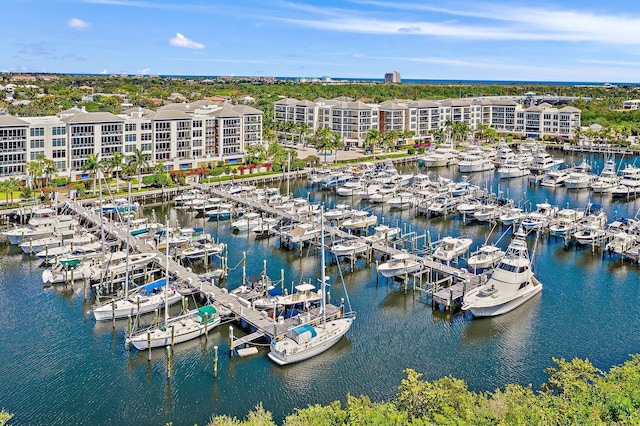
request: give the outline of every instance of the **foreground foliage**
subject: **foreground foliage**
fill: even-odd
[[[640,425],[640,355],[634,355],[630,360],[606,373],[599,371],[588,360],[574,359],[570,361],[563,359],[553,359],[557,366],[548,368],[549,380],[536,392],[529,386],[511,384],[491,392],[471,392],[464,381],[447,376],[431,382],[420,379],[422,375],[411,369],[404,370],[407,376],[403,379],[393,400],[386,402],[373,402],[366,396],[355,397],[348,395],[344,404],[336,401],[326,406],[316,405],[297,410],[283,421],[283,426],[380,424],[389,425],[548,425]],[[253,425],[270,426],[276,424],[271,413],[260,404],[243,420],[223,415],[213,418],[208,425],[215,426]]]

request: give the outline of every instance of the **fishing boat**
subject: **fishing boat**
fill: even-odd
[[[531,212],[524,217],[521,223],[524,229],[527,231],[534,229],[539,229],[547,225],[555,216],[557,212],[557,207],[553,206],[546,202],[542,203],[536,204],[536,211]]]
[[[347,229],[361,229],[376,225],[378,220],[377,216],[373,215],[368,212],[363,210],[355,211],[351,218],[343,222],[342,226]]]
[[[549,231],[551,235],[558,237],[566,237],[572,235],[577,230],[578,222],[584,215],[584,211],[567,208],[559,211],[556,216],[549,224]]]
[[[327,350],[335,344],[348,332],[356,317],[353,311],[331,320],[326,319],[326,273],[324,247],[324,221],[321,220],[321,297],[321,310],[322,318],[320,322],[314,324],[306,323],[292,327],[287,332],[285,337],[279,340],[275,339],[271,342],[268,357],[278,365],[284,365],[306,360]]]
[[[529,257],[526,241],[521,235],[516,234],[503,257],[486,284],[467,292],[464,296],[464,301],[462,307],[463,311],[469,311],[476,317],[484,317],[500,315],[511,311],[532,298],[542,290],[542,284],[535,278],[531,267],[532,263]]]
[[[402,210],[414,207],[417,203],[417,199],[412,193],[408,192],[400,192],[394,197],[387,201],[387,203],[391,209]]]
[[[499,221],[503,223],[503,225],[512,225],[520,221],[525,215],[525,214],[522,208],[512,207],[498,217]]]
[[[231,218],[231,213],[232,205],[225,203],[220,203],[214,206],[213,206],[205,211],[205,215],[210,219],[215,220],[227,220]]]
[[[477,251],[473,252],[467,261],[467,265],[471,268],[475,270],[490,268],[494,267],[505,255],[504,251],[494,245],[489,244],[485,244],[478,249]]]
[[[608,192],[619,184],[619,178],[616,172],[616,165],[614,159],[609,159],[605,164],[604,168],[600,174],[590,186],[590,187],[594,193],[603,193]]]
[[[472,243],[472,239],[468,238],[461,238],[448,236],[437,242],[432,256],[436,259],[448,263],[462,255],[468,250]]]
[[[368,252],[369,248],[369,245],[366,240],[358,238],[351,239],[347,239],[336,243],[331,246],[330,251],[336,256],[350,256]]]
[[[264,218],[259,224],[251,229],[251,232],[258,236],[263,236],[276,235],[280,221],[278,218]]]
[[[395,254],[386,262],[379,265],[378,272],[385,277],[403,276],[403,275],[419,271],[421,269],[421,265],[414,257],[407,253],[402,252]]]
[[[241,218],[231,223],[231,229],[234,231],[245,231],[253,228],[259,225],[261,221],[260,213],[254,212],[249,212],[244,214]]]
[[[553,169],[557,169],[560,165],[564,163],[564,160],[560,159],[555,159],[549,154],[545,151],[544,147],[540,147],[534,155],[530,168],[531,172],[536,173],[545,173]]]
[[[320,230],[316,223],[312,222],[307,222],[298,224],[291,228],[282,231],[281,238],[287,242],[293,244],[297,244],[304,243],[311,240],[315,238],[320,234]]]
[[[381,224],[373,227],[374,234],[364,238],[364,239],[370,243],[379,243],[377,242],[386,243],[392,241],[399,237],[401,233],[401,228],[397,227],[390,227],[385,224]]]
[[[343,220],[348,218],[352,216],[354,212],[353,208],[348,204],[340,203],[335,205],[333,209],[326,210],[324,213],[324,218],[329,221],[336,220]]]

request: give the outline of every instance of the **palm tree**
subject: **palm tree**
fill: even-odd
[[[335,162],[337,163],[338,159],[337,158],[339,149],[344,147],[345,145],[340,134],[337,132],[333,132],[331,140],[331,145],[333,150],[335,150]]]
[[[303,147],[306,145],[306,136],[310,134],[312,129],[307,123],[302,122],[298,124],[299,140]]]
[[[43,174],[42,165],[39,161],[32,161],[27,164],[27,173],[31,176],[32,186],[38,188],[37,182],[41,178]]]
[[[109,161],[109,167],[115,176],[116,184],[115,192],[117,193],[119,190],[119,175],[123,165],[124,155],[119,152],[113,152],[112,157]]]
[[[326,159],[327,151],[333,151],[333,134],[332,130],[328,127],[324,127],[318,129],[315,134],[315,147],[318,152],[324,151],[324,161],[326,164]]]
[[[55,174],[59,171],[58,170],[53,159],[44,158],[43,161],[43,172],[47,179],[47,185],[49,185],[50,184],[54,174]]]
[[[6,192],[7,190],[7,195],[9,195],[10,193],[11,199],[11,204],[13,204],[14,200],[14,193],[19,187],[21,183],[21,181],[14,177],[10,178],[4,182],[6,186],[5,187]]]
[[[98,157],[94,154],[88,154],[86,163],[82,167],[82,171],[87,171],[93,175],[93,194],[96,195],[96,184],[97,172],[101,169],[101,165]]]
[[[375,146],[380,142],[382,137],[380,132],[377,129],[373,128],[369,130],[365,136],[365,142],[368,147],[369,145],[372,155],[375,151]]]
[[[149,167],[148,155],[141,150],[136,148],[134,151],[133,156],[130,157],[129,164],[136,168],[138,172],[138,191],[142,190],[141,189],[142,178],[141,176],[143,167],[145,169]]]

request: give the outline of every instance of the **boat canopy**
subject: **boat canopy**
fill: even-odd
[[[147,284],[145,285],[141,288],[145,291],[150,292],[154,290],[162,287],[165,286],[166,282],[167,282],[167,278],[162,278]]]
[[[209,321],[210,321],[216,317],[217,312],[215,307],[211,305],[207,305],[199,308],[197,314],[200,318],[200,322],[204,322],[205,321],[205,317],[208,317]]]
[[[311,284],[307,283],[303,284],[301,284],[295,287],[296,290],[300,292],[309,291],[311,291],[315,289],[315,286]]]
[[[301,344],[309,342],[313,338],[317,336],[317,333],[313,326],[307,324],[303,324],[289,330],[288,337],[295,341],[296,343]]]

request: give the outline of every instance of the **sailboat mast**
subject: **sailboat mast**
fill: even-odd
[[[321,209],[320,215],[321,229],[321,290],[322,294],[321,305],[321,312],[323,316],[323,322],[327,323],[326,322],[326,276],[325,253],[324,251],[325,247],[324,222],[324,204]]]
[[[164,302],[165,306],[164,309],[165,325],[168,321],[168,289],[170,280],[169,267],[169,237],[168,233],[169,225],[169,220],[167,217],[165,232],[166,266],[165,274],[166,276],[165,280],[164,295]]]
[[[129,182],[128,191],[128,207],[129,215],[127,219],[127,230],[126,249],[126,253],[125,288],[124,296],[126,300],[129,295],[129,265],[130,243],[129,239],[130,237],[130,218],[131,196],[131,182]]]

